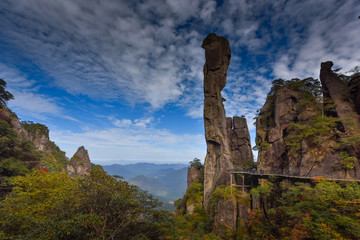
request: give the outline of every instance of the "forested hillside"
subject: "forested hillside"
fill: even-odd
[[[105,173],[100,165],[91,164],[87,151],[84,147],[80,147],[70,161],[54,142],[50,141],[48,128],[44,125],[27,121],[22,123],[15,114],[6,107],[6,102],[12,98],[12,94],[5,90],[6,81],[0,80],[0,180],[1,193],[0,200],[0,239],[161,239],[169,239],[173,227],[169,212],[154,209],[162,205],[150,195],[139,188],[126,182],[120,177],[113,177]]]

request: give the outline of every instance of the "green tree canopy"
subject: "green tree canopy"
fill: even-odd
[[[6,84],[7,84],[4,80],[0,78],[0,106],[6,106],[7,101],[9,101],[9,100],[14,98],[14,96],[9,92],[5,90]]]
[[[193,159],[193,160],[189,162],[190,167],[194,167],[199,168],[199,169],[203,167],[203,164],[202,164],[200,159],[196,158]]]
[[[149,195],[135,186],[129,185],[126,181],[118,180],[102,172],[92,172],[90,176],[72,178],[64,172],[52,173],[34,169],[30,174],[12,178],[11,183],[16,186],[12,190],[0,204],[0,239],[130,239],[163,239],[170,228],[170,213],[153,209],[160,204]]]

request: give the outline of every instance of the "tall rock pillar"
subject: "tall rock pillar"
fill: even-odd
[[[233,118],[230,117],[226,118],[227,132],[230,143],[231,151],[231,155],[232,161],[234,168],[242,168],[251,166],[254,162],[253,155],[251,147],[250,136],[247,124],[245,117],[234,116]]]
[[[206,210],[211,195],[216,187],[227,184],[230,179],[228,171],[233,167],[231,160],[231,151],[228,139],[226,127],[226,118],[221,91],[224,87],[226,83],[226,77],[231,55],[230,45],[227,39],[223,37],[220,37],[213,33],[210,33],[204,40],[202,46],[205,50],[205,55],[206,61],[204,65],[204,93],[205,97],[204,104],[204,113],[205,135],[207,146],[207,154],[205,159],[204,182],[204,206]]]

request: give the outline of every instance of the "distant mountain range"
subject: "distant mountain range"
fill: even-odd
[[[130,183],[138,186],[143,190],[147,191],[164,203],[183,197],[187,186],[187,174],[188,164],[165,164],[143,163],[132,164],[122,165],[118,164],[108,165],[102,165],[103,169],[110,175],[117,175],[121,176]]]

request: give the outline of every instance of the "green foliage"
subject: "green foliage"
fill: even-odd
[[[271,195],[271,194],[274,189],[274,184],[272,182],[268,181],[266,182],[265,182],[260,186],[256,188],[251,189],[251,194],[255,195],[256,196],[263,196],[267,197]]]
[[[250,197],[248,193],[240,191],[237,187],[232,187],[232,192],[231,190],[231,186],[226,186],[222,185],[218,187],[217,187],[210,197],[209,206],[209,212],[212,213],[216,213],[217,211],[217,207],[220,200],[229,200],[234,202],[235,203],[239,203],[242,205],[249,206],[250,204]]]
[[[7,102],[8,101],[15,98],[14,97],[10,92],[9,92],[5,90],[7,84],[4,80],[0,78],[0,107],[5,107]]]
[[[301,143],[305,138],[310,143],[314,145],[320,144],[324,139],[324,138],[333,136],[334,130],[339,119],[324,116],[324,117],[319,116],[315,116],[304,123],[296,123],[294,122],[289,125],[288,129],[289,135],[285,137],[285,143],[289,148],[293,148],[297,151],[301,149]]]
[[[245,169],[251,169],[256,168],[256,163],[252,160],[246,160],[245,162],[244,160],[243,167]]]
[[[360,223],[359,219],[360,201],[360,185],[355,182],[341,184],[324,180],[320,180],[314,188],[309,185],[301,183],[283,190],[282,194],[277,198],[275,207],[269,209],[265,212],[259,210],[252,212],[250,217],[251,235],[253,239],[360,239]],[[277,194],[271,189],[270,195]],[[265,194],[270,194],[266,189]],[[264,190],[258,190],[259,193]]]
[[[40,162],[42,166],[43,166],[51,172],[58,172],[64,170],[65,166],[65,165],[58,161],[56,159],[54,156],[47,153],[42,152]]]
[[[100,172],[104,173],[105,172],[101,165],[95,164],[92,163],[91,166],[91,171],[94,172]]]
[[[40,162],[41,154],[35,148],[33,144],[29,141],[23,139],[21,140],[17,138],[17,135],[13,128],[11,124],[4,120],[0,120],[0,175],[8,177],[17,175],[21,175],[27,173],[29,168],[30,169],[35,166]]]
[[[50,141],[49,144],[51,151],[51,155],[54,156],[55,159],[57,163],[61,168],[62,169],[64,169],[69,162],[67,158],[66,157],[65,152],[61,151],[60,149],[54,142]]]
[[[153,209],[160,204],[146,193],[124,181],[119,181],[101,172],[92,172],[90,176],[73,178],[62,172],[50,173],[36,170],[25,176],[19,176],[12,179],[11,183],[15,186],[10,194],[0,204],[0,233],[8,239],[160,239],[165,238],[168,230],[172,228],[169,213]]]
[[[261,151],[266,150],[269,146],[271,144],[265,141],[260,141],[258,140],[255,147],[252,149],[257,151],[258,150],[259,150]]]
[[[18,137],[12,125],[8,121],[0,120],[0,171],[0,175],[10,176],[21,175],[27,172],[24,167],[30,169],[40,164],[42,165],[51,171],[61,171],[67,166],[68,162],[64,152],[60,150],[58,146],[53,142],[49,140],[48,147],[50,148],[51,154],[45,152],[41,152],[36,149],[33,143],[23,138],[18,138]],[[48,136],[49,132],[48,128],[44,125],[29,121],[25,122],[22,122],[22,126],[33,136],[41,136],[43,135]],[[13,166],[18,165],[17,169]]]
[[[186,193],[187,201],[192,202],[194,202],[201,203],[203,199],[203,185],[196,180],[195,180],[192,185],[188,188],[187,189]]]
[[[185,215],[178,214],[174,216],[174,223],[175,227],[173,235],[171,239],[184,240],[190,239],[194,240],[213,239],[218,239],[212,234],[209,235],[211,225],[211,221],[210,219],[201,205],[197,205],[194,209],[194,214],[183,214]]]
[[[193,159],[193,160],[189,162],[190,167],[195,167],[199,169],[203,168],[204,167],[203,164],[202,164],[200,159],[196,158]]]
[[[274,80],[272,84],[272,87],[269,93],[268,92],[268,97],[273,96],[277,93],[277,91],[285,87],[287,87],[295,91],[302,92],[306,94],[314,97],[319,96],[322,94],[322,89],[319,81],[310,77],[310,78],[301,79],[295,78],[290,80],[278,79]]]
[[[9,158],[2,160],[0,163],[0,175],[3,176],[7,176],[7,177],[19,175],[24,175],[29,172],[29,168],[24,164],[24,162],[18,159],[14,158]]]
[[[349,170],[354,169],[355,165],[355,163],[353,163],[357,160],[356,157],[353,157],[348,154],[350,153],[345,152],[341,152],[340,155],[340,163],[343,168],[347,170]]]
[[[350,134],[342,137],[340,140],[340,146],[343,148],[354,146],[356,144],[360,142],[360,133],[359,131],[355,132],[355,131]]]
[[[29,133],[30,134],[34,136],[37,134],[41,136],[42,135],[48,136],[49,134],[49,129],[44,125],[39,123],[35,123],[31,121],[22,121],[21,123],[22,125]]]

